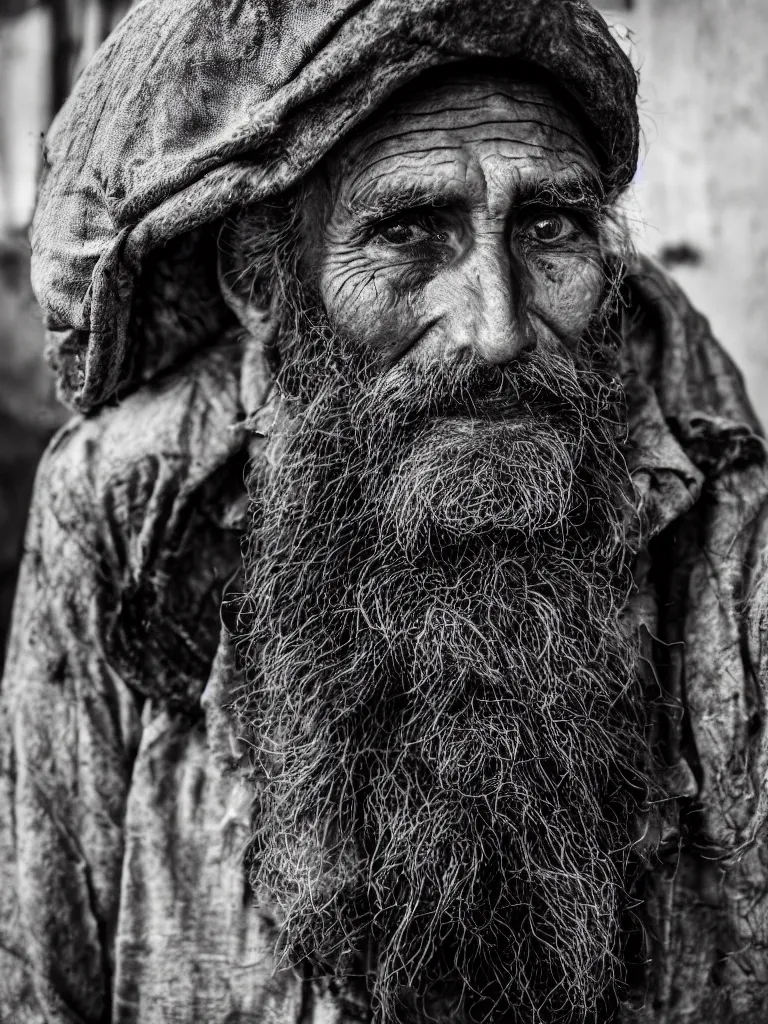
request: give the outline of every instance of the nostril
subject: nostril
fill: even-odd
[[[528,321],[525,325],[522,331],[522,337],[521,354],[530,354],[537,348],[537,336],[532,324]]]
[[[519,329],[509,329],[503,332],[486,333],[478,337],[475,347],[476,356],[486,363],[499,365],[512,362],[523,355],[531,352],[535,346],[535,338],[530,332]]]

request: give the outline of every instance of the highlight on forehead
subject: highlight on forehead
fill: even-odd
[[[363,143],[354,147],[358,153],[364,152],[366,136],[371,140],[385,133],[397,136],[411,131],[406,121],[415,117],[426,118],[425,124],[446,115],[451,115],[453,126],[470,130],[475,126],[487,126],[495,122],[509,124],[509,102],[520,108],[520,123],[540,124],[543,130],[560,134],[591,153],[585,122],[571,98],[553,81],[547,79],[536,69],[516,66],[514,73],[506,63],[485,60],[481,63],[468,62],[441,68],[428,72],[400,90],[365,123],[354,137]],[[462,91],[466,93],[466,103],[458,96]],[[478,111],[483,113],[478,123]]]
[[[492,123],[496,120],[506,120],[509,100],[521,107],[527,120],[537,121],[537,110],[548,110],[555,106],[562,109],[570,121],[573,115],[563,107],[548,85],[536,80],[484,73],[475,75],[455,72],[438,77],[423,78],[399,93],[380,111],[376,121],[386,121],[395,126],[415,115],[427,117],[450,113],[458,126],[474,127],[478,110],[482,108],[484,115],[482,124]],[[465,91],[470,101],[464,103],[459,97]],[[494,117],[495,111],[500,117]]]

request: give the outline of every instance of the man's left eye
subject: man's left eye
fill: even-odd
[[[539,242],[550,243],[561,241],[575,233],[577,227],[572,219],[562,215],[556,214],[538,218],[529,224],[525,231],[528,236]]]

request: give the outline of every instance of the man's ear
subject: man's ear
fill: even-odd
[[[272,298],[268,291],[269,283],[259,279],[258,269],[249,261],[239,224],[228,219],[222,226],[218,241],[218,278],[222,296],[241,324],[253,339],[267,347],[273,340],[274,333],[273,318],[271,312]]]
[[[268,292],[267,282],[255,280],[258,271],[248,262],[238,225],[227,220],[220,231],[218,243],[218,278],[222,296],[246,332],[241,377],[241,402],[247,415],[254,415],[266,402],[272,386],[276,346],[277,318],[272,315],[272,297]]]

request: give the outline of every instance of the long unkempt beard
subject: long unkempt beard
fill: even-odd
[[[234,706],[253,747],[260,794],[252,847],[252,882],[278,905],[283,955],[319,974],[366,976],[375,1020],[585,1021],[610,1019],[613,994],[621,977],[620,930],[630,821],[640,787],[641,731],[633,672],[634,650],[619,621],[631,583],[625,555],[629,484],[621,453],[622,394],[609,369],[561,354],[534,354],[505,369],[467,364],[374,373],[324,325],[293,339],[315,354],[301,373],[286,371],[280,412],[265,461],[253,468],[244,637],[247,683]]]

